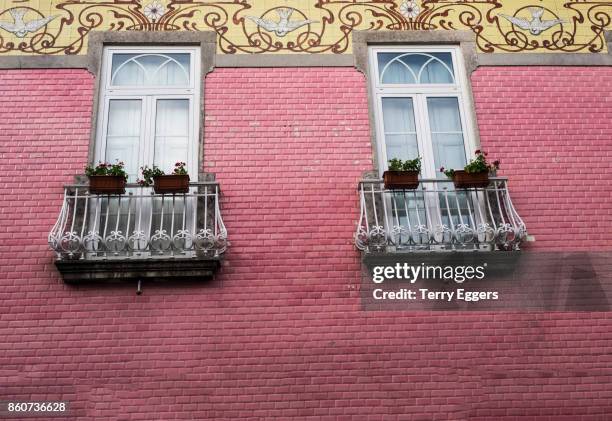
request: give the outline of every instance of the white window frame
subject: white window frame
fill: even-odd
[[[98,120],[94,153],[96,162],[105,160],[109,105],[111,100],[122,99],[136,99],[142,101],[142,125],[140,135],[140,149],[138,155],[138,167],[145,165],[152,166],[154,155],[155,121],[155,109],[156,101],[160,99],[189,99],[189,116],[190,120],[189,129],[187,168],[191,181],[198,181],[199,165],[199,138],[200,88],[201,81],[200,74],[200,51],[199,47],[149,46],[129,47],[113,46],[104,48],[102,63]],[[189,85],[181,87],[167,86],[111,86],[113,54],[149,54],[151,53],[167,54],[184,53],[190,54],[190,76]],[[161,168],[168,173],[173,168]]]
[[[371,89],[373,94],[378,164],[380,176],[388,167],[388,160],[394,157],[387,157],[383,122],[382,99],[386,97],[413,97],[413,104],[419,154],[422,158],[421,178],[433,178],[438,176],[439,168],[435,168],[433,149],[427,107],[427,97],[457,97],[463,134],[466,157],[467,163],[473,157],[474,151],[478,149],[475,134],[469,122],[473,122],[475,117],[472,110],[471,98],[464,60],[459,46],[425,45],[417,46],[379,46],[369,47],[369,67],[371,71]],[[441,53],[446,52],[451,54],[453,66],[455,83],[449,84],[381,84],[377,57],[377,53]]]

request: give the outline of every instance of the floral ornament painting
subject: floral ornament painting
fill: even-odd
[[[163,16],[165,12],[165,7],[161,3],[157,2],[153,2],[145,6],[143,12],[146,17],[151,20],[155,21]]]
[[[420,12],[420,8],[419,7],[415,1],[405,1],[400,5],[399,9],[401,14],[410,19],[413,19],[417,17]]]

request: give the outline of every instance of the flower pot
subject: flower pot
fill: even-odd
[[[386,171],[383,173],[384,187],[387,189],[410,189],[412,190],[417,188],[419,184],[419,171]]]
[[[453,181],[456,188],[486,188],[489,184],[489,172],[472,173],[468,173],[463,170],[455,170],[453,177]]]
[[[126,181],[124,176],[102,175],[94,175],[89,177],[89,190],[90,194],[125,194],[125,189]]]
[[[164,175],[162,176],[158,176],[153,178],[154,184],[154,189],[155,193],[159,194],[178,193],[187,193],[189,190],[189,175]]]

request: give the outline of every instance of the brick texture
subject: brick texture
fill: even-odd
[[[0,71],[0,371],[0,400],[70,400],[72,420],[265,419],[296,420],[606,420],[612,416],[612,324],[608,313],[540,313],[364,312],[359,301],[360,259],[351,239],[358,214],[357,179],[372,166],[365,76],[350,68],[217,69],[206,77],[205,170],[216,174],[223,191],[222,210],[231,243],[224,265],[216,280],[205,285],[145,286],[143,296],[135,296],[135,287],[70,287],[61,283],[45,240],[61,206],[62,187],[86,164],[94,78],[84,71],[48,70]],[[483,147],[502,160],[504,175],[510,175],[514,202],[537,240],[531,247],[596,250],[612,246],[609,229],[603,228],[611,213],[605,178],[610,172],[612,70],[601,68],[484,68],[472,75]],[[596,168],[597,173],[586,173],[585,165]]]
[[[612,68],[580,67],[561,68],[541,67],[491,67],[478,69],[473,75],[472,80],[482,145],[491,155],[503,161],[501,175],[509,175],[512,199],[536,240],[530,247],[557,250],[583,250],[612,249],[612,232],[604,221],[612,220],[612,190],[608,177],[612,172],[612,103],[609,96],[612,91]]]

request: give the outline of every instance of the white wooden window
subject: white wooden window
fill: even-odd
[[[459,47],[445,46],[429,46],[425,47],[371,47],[369,56],[376,123],[379,166],[381,173],[388,168],[388,160],[395,158],[406,160],[419,156],[423,157],[421,178],[445,178],[439,171],[439,167],[462,169],[475,149],[474,136],[467,122],[471,120],[467,80],[462,57]]]
[[[199,53],[198,48],[174,47],[107,47],[104,52],[100,92],[98,127],[95,155],[96,161],[113,162],[117,159],[125,163],[130,182],[135,182],[140,176],[140,167],[157,165],[168,174],[172,171],[176,162],[186,162],[191,181],[197,181],[198,167],[198,123],[200,82]]]

